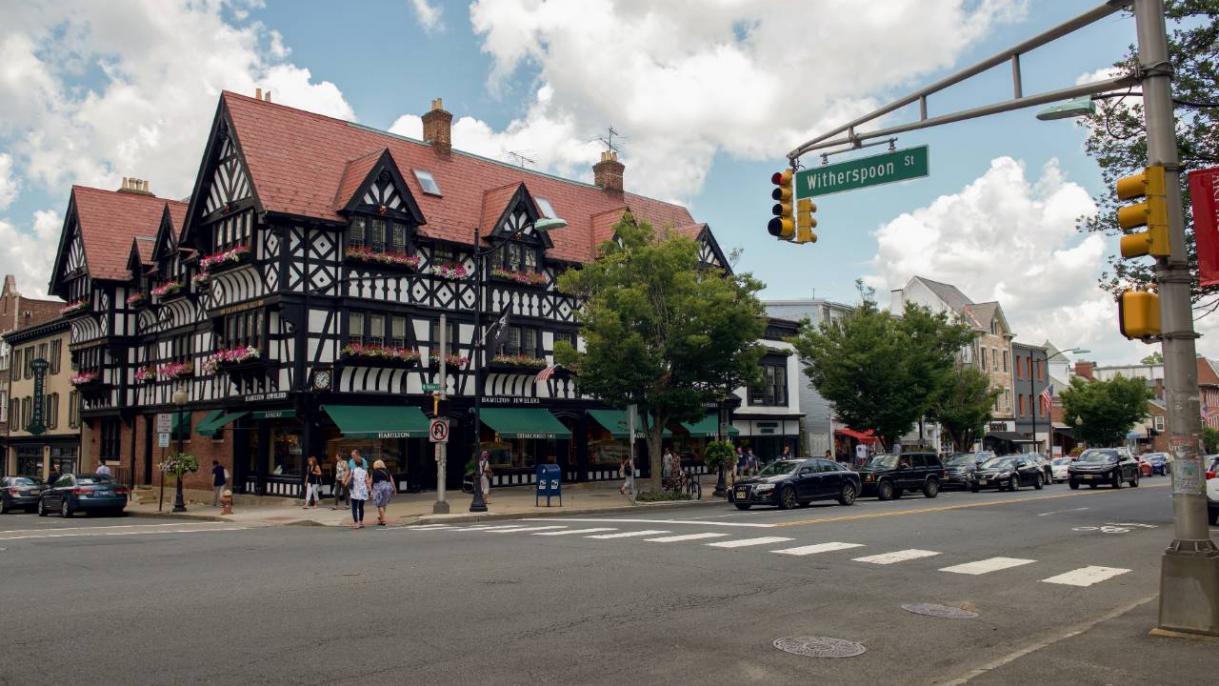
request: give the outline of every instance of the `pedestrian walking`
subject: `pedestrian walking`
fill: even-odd
[[[348,469],[354,469],[358,465],[362,467],[367,471],[369,466],[360,453],[359,449],[353,449],[350,454],[350,458],[348,461]]]
[[[747,464],[747,468],[749,471],[750,475],[756,475],[759,469],[758,458],[751,447],[747,452],[746,456]]]
[[[789,445],[784,445],[779,459],[785,459],[783,460],[791,459],[792,455],[791,454],[791,449]]]
[[[346,494],[347,489],[346,484],[346,479],[349,469],[346,461],[343,460],[340,454],[336,453],[335,457],[333,494],[335,503],[331,510],[337,510],[342,499]]]
[[[377,526],[387,526],[386,510],[394,491],[392,478],[384,462],[379,459],[374,462],[371,480],[372,484],[372,492],[374,503],[377,509],[378,520]]]
[[[662,458],[661,469],[662,467],[662,480],[667,480],[671,479],[673,475],[674,457],[670,449],[665,449]]]
[[[746,462],[747,462],[744,450],[741,446],[738,446],[736,450],[735,470],[737,476],[743,476],[746,468]]]
[[[365,511],[365,501],[369,498],[372,482],[372,478],[363,465],[363,460],[359,459],[358,463],[348,471],[346,483],[348,488],[353,521],[352,529],[363,528],[363,523]],[[353,455],[358,459],[358,451],[353,451]]]
[[[219,464],[218,460],[213,460],[212,469],[211,467],[213,491],[214,493],[212,507],[220,507],[220,501],[223,496],[223,492],[227,483],[227,476],[225,468]]]
[[[490,490],[490,477],[493,474],[489,459],[489,451],[483,450],[480,455],[477,464],[476,472],[479,478],[479,486],[482,490],[484,495],[484,503],[490,504],[489,496]]]
[[[634,467],[633,462],[629,454],[624,456],[620,465],[620,475],[624,480],[622,485],[619,490],[620,494],[633,498],[634,496]]]
[[[322,478],[322,471],[319,462],[315,456],[311,456],[307,459],[306,468],[306,489],[304,505],[304,509],[315,509],[320,503],[320,489]]]
[[[112,472],[110,467],[104,463],[100,463],[95,471],[95,473],[99,476],[112,478]]]
[[[50,468],[46,482],[48,486],[54,486],[55,484],[63,475],[58,464],[52,464]]]

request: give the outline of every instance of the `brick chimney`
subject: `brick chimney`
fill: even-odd
[[[117,192],[136,194],[140,195],[153,196],[149,189],[149,181],[131,177],[123,177],[121,186]]]
[[[593,168],[595,185],[603,189],[608,193],[620,195],[624,190],[623,174],[625,166],[618,160],[616,151],[608,150],[601,153],[601,160]]]
[[[1087,361],[1077,361],[1075,364],[1075,374],[1089,380],[1094,380],[1093,368],[1094,366],[1093,362]]]
[[[431,110],[422,116],[423,135],[424,141],[432,145],[437,154],[447,157],[451,151],[451,132],[452,114],[443,109],[442,98],[437,98],[432,101]]]

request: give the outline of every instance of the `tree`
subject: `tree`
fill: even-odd
[[[669,421],[694,421],[704,416],[706,404],[725,399],[735,388],[756,383],[760,377],[759,361],[765,350],[756,342],[765,332],[764,310],[756,295],[763,285],[749,275],[709,268],[700,262],[698,244],[689,238],[654,228],[627,215],[614,229],[619,240],[602,244],[598,259],[578,270],[570,270],[558,280],[561,291],[581,298],[580,318],[585,349],[579,352],[563,341],[556,346],[556,357],[561,365],[577,373],[581,390],[616,408],[637,405],[648,447],[652,487],[659,487],[662,432]]]
[[[949,320],[945,313],[936,314],[910,303],[900,319],[877,308],[876,303],[866,298],[860,308],[841,318],[824,322],[816,329],[805,324],[794,342],[811,382],[822,396],[834,404],[836,413],[847,424],[860,429],[872,429],[888,444],[894,444],[921,417],[928,413],[935,395],[953,368],[956,353],[974,337],[968,326]]]
[[[1140,360],[1141,364],[1150,365],[1163,364],[1164,360],[1161,351],[1156,351],[1151,354],[1144,357]]]
[[[1165,15],[1170,27],[1168,50],[1174,73],[1172,87],[1177,119],[1177,135],[1188,255],[1193,279],[1193,301],[1208,300],[1202,307],[1212,307],[1219,299],[1207,297],[1219,294],[1219,287],[1200,288],[1197,278],[1197,262],[1187,181],[1187,171],[1219,163],[1219,131],[1216,127],[1216,115],[1219,111],[1219,52],[1215,48],[1219,35],[1219,0],[1165,0]],[[1096,160],[1102,171],[1104,190],[1095,199],[1099,213],[1081,220],[1081,229],[1115,235],[1120,233],[1115,214],[1118,202],[1113,190],[1116,179],[1141,171],[1148,163],[1143,109],[1138,90],[1102,99],[1095,113],[1080,123],[1089,129],[1085,150]],[[1101,286],[1115,294],[1128,287],[1150,285],[1154,263],[1147,260],[1125,260],[1115,255],[1110,257],[1109,270],[1101,276]],[[1119,69],[1130,72],[1137,64],[1137,50],[1131,46],[1125,59],[1114,65]]]
[[[928,416],[940,424],[958,450],[969,449],[983,434],[987,423],[991,418],[995,401],[1002,389],[992,388],[989,377],[978,369],[962,366],[954,369],[946,378],[935,397]]]
[[[1108,381],[1086,381],[1079,377],[1072,378],[1069,387],[1061,392],[1065,423],[1075,427],[1077,438],[1093,446],[1110,446],[1122,443],[1131,427],[1146,416],[1146,403],[1153,398],[1153,394],[1142,379],[1118,376]]]
[[[1219,451],[1219,430],[1211,427],[1204,427],[1202,431],[1202,438],[1204,449],[1207,454],[1214,454]]]

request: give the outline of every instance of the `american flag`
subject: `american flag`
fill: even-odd
[[[1054,390],[1054,386],[1050,383],[1042,392],[1039,396],[1040,405],[1043,413],[1048,414],[1052,408],[1052,402]]]
[[[535,380],[538,382],[544,382],[550,379],[560,365],[554,364],[547,367],[538,372],[535,376]]]

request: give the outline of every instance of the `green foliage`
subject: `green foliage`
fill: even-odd
[[[578,374],[581,390],[616,408],[636,404],[647,441],[654,480],[660,478],[661,432],[668,421],[695,421],[704,415],[705,405],[728,396],[732,389],[755,382],[759,377],[759,360],[764,351],[757,343],[765,328],[764,310],[756,295],[763,285],[747,274],[733,274],[700,264],[698,244],[693,239],[653,229],[649,224],[636,222],[628,214],[614,229],[620,242],[604,242],[597,260],[578,270],[570,270],[559,279],[559,289],[583,300],[579,316],[586,350],[578,352],[562,341],[556,347],[557,362]]]
[[[1150,365],[1163,364],[1164,359],[1161,351],[1156,351],[1151,354],[1146,356],[1140,360],[1141,364]]]
[[[731,443],[727,441],[711,441],[706,446],[703,455],[703,461],[710,469],[715,470],[721,467],[727,467],[735,457],[735,451]]]
[[[161,467],[167,473],[172,474],[179,479],[186,473],[190,473],[197,472],[199,468],[198,460],[193,455],[186,453],[174,453],[168,457]]]
[[[1122,444],[1127,433],[1134,424],[1146,416],[1146,402],[1154,397],[1143,379],[1118,376],[1108,381],[1087,381],[1079,377],[1073,378],[1068,388],[1061,393],[1065,422],[1075,428],[1076,437],[1092,446],[1109,446]]]
[[[965,450],[982,436],[986,425],[991,418],[995,400],[1002,391],[996,388],[992,389],[989,376],[974,367],[958,367],[948,374],[943,385],[936,394],[928,416],[940,424],[958,450]]]
[[[1212,454],[1219,453],[1219,430],[1211,427],[1204,427],[1202,431],[1202,438],[1204,449],[1206,454]]]
[[[1219,0],[1165,0],[1165,15],[1170,30],[1168,50],[1174,73],[1172,88],[1176,111],[1178,147],[1181,169],[1181,183],[1188,256],[1193,276],[1192,294],[1195,302],[1219,291],[1215,286],[1202,288],[1197,281],[1197,262],[1187,181],[1188,171],[1219,163],[1219,130],[1215,119],[1219,109],[1219,51],[1215,48],[1219,35]],[[1137,88],[1133,96],[1099,100],[1096,113],[1080,123],[1089,130],[1085,150],[1096,160],[1102,171],[1103,189],[1094,199],[1099,209],[1098,215],[1082,218],[1081,229],[1115,235],[1121,233],[1114,216],[1119,202],[1113,190],[1116,179],[1138,172],[1148,164],[1142,101]],[[1147,260],[1126,260],[1113,254],[1107,272],[1101,276],[1101,286],[1114,293],[1131,286],[1146,286],[1152,283],[1154,262]],[[1127,71],[1138,65],[1135,47],[1131,45],[1126,57],[1114,66]]]
[[[823,322],[816,330],[806,324],[793,342],[811,381],[821,395],[834,404],[836,413],[844,422],[859,430],[872,429],[888,444],[894,444],[920,417],[929,413],[939,392],[955,369],[955,356],[959,350],[973,340],[975,334],[967,325],[949,319],[946,313],[933,313],[910,302],[900,319],[878,308],[872,300],[866,300],[859,308],[842,318]]]

